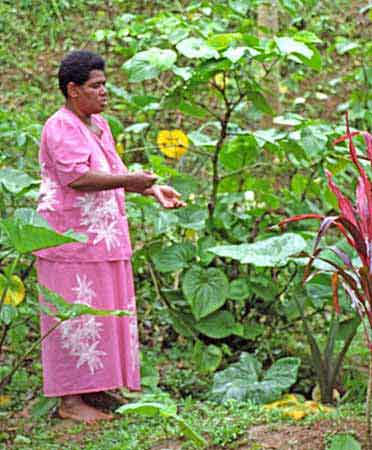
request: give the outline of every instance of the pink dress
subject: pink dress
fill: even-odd
[[[132,312],[132,316],[123,318],[84,316],[64,322],[42,342],[42,354],[44,385],[45,396],[59,396],[99,391],[124,387],[133,390],[140,390],[139,359],[139,350],[135,300],[130,258],[132,253],[125,210],[124,188],[94,192],[84,192],[73,189],[67,185],[90,170],[114,174],[126,172],[126,168],[116,153],[113,139],[107,122],[100,115],[93,115],[92,120],[101,131],[100,137],[91,132],[81,120],[66,107],[62,107],[46,123],[42,132],[39,158],[41,169],[42,182],[40,192],[38,211],[56,231],[64,232],[70,229],[88,236],[88,243],[74,243],[35,252],[37,259],[37,270],[39,283],[58,293],[68,301],[84,303],[100,309],[126,309]],[[55,319],[41,313],[41,331],[44,335],[55,323]]]

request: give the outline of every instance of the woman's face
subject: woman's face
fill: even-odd
[[[71,83],[69,92],[69,96],[73,101],[80,111],[88,115],[102,112],[107,104],[106,79],[104,72],[100,70],[91,70],[89,78],[83,85],[76,85],[75,83]]]

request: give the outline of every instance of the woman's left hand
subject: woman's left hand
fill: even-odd
[[[144,194],[153,196],[164,208],[170,209],[174,208],[178,208],[186,206],[186,203],[181,200],[180,199],[181,194],[176,191],[171,187],[167,185],[154,185],[144,191]]]

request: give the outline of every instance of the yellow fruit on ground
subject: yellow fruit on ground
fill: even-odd
[[[160,151],[164,154],[170,158],[180,159],[187,150],[189,145],[189,140],[185,133],[181,130],[175,129],[177,130],[163,130],[159,131],[157,138],[157,143]]]

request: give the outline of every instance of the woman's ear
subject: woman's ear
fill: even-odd
[[[78,89],[78,85],[75,83],[71,81],[67,84],[67,91],[68,97],[72,98],[76,98],[79,94]]]

